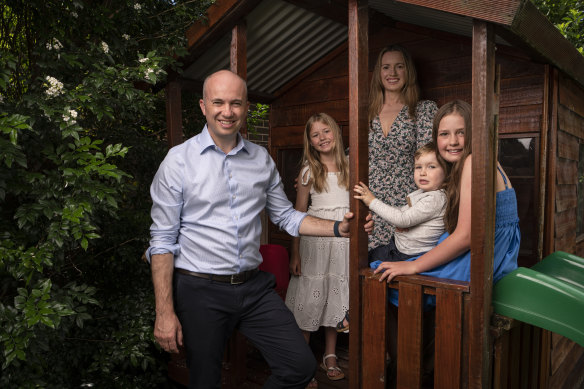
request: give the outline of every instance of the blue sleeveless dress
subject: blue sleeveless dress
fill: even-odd
[[[506,189],[496,193],[495,239],[494,244],[493,282],[496,283],[507,274],[517,268],[517,261],[520,245],[519,217],[518,216],[516,195],[513,188],[509,188],[505,176],[497,165],[497,167],[503,178]],[[429,271],[419,274],[442,278],[466,281],[470,281],[470,250],[465,253],[452,260]],[[396,290],[390,290],[390,302],[397,306],[398,298],[398,294]],[[445,232],[439,239],[438,245],[449,236],[449,232]],[[415,257],[407,260],[414,260],[420,257]]]

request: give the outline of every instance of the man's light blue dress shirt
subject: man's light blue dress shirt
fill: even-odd
[[[153,254],[174,253],[175,267],[197,272],[216,274],[234,274],[257,267],[262,260],[259,250],[261,227],[260,213],[265,208],[270,220],[291,235],[298,236],[300,225],[306,214],[295,210],[285,195],[282,182],[274,162],[266,149],[243,139],[238,133],[238,145],[227,154],[217,147],[205,126],[202,132],[180,145],[173,147],[159,167],[151,185],[152,209],[151,241],[146,255],[149,260]]]

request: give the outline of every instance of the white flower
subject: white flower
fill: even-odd
[[[134,9],[137,10],[141,10],[142,7],[140,3],[135,3],[134,5]]]
[[[72,13],[71,11],[71,16],[75,17],[73,18],[78,18],[78,14],[74,11]]]
[[[73,110],[68,110],[68,112],[67,114],[63,114],[62,117],[64,121],[71,125],[76,124],[76,119],[78,114],[77,111]]]
[[[146,57],[142,58],[140,58],[139,61],[140,63],[144,63],[148,61],[148,58]]]
[[[102,49],[106,55],[109,51],[109,47],[108,44],[102,41],[101,44]]]
[[[3,103],[4,101],[4,97],[1,93],[0,95],[0,103]]]
[[[152,68],[148,68],[145,72],[144,74],[145,74],[144,76],[146,80],[150,80],[151,79],[150,76],[151,73],[154,73],[154,70]]]
[[[128,40],[130,40],[130,35],[126,34],[124,34],[122,35],[123,39]]]
[[[52,39],[52,40],[46,43],[46,48],[49,50],[55,50],[57,51],[63,48],[63,46],[59,40],[55,38]]]
[[[63,93],[63,85],[60,81],[55,78],[51,76],[46,76],[45,78],[49,85],[48,89],[45,92],[48,96],[53,97]]]

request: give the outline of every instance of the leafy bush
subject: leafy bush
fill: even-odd
[[[149,184],[166,151],[163,91],[154,94],[151,87],[166,78],[166,70],[175,69],[186,44],[184,37],[185,28],[201,16],[209,1],[142,0],[138,1],[44,0],[7,0],[0,7],[0,209],[0,388],[58,388],[91,386],[109,388],[166,387],[165,356],[154,344],[152,334],[154,311],[149,268],[139,259],[147,245],[150,207]]]

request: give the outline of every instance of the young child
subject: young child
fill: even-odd
[[[325,351],[321,366],[326,372],[329,379],[336,380],[344,379],[344,373],[338,366],[335,352],[337,336],[335,326],[348,308],[349,300],[349,238],[311,237],[303,236],[299,238],[293,238],[291,250],[290,271],[292,275],[286,297],[286,304],[293,313],[308,343],[311,332],[316,331],[321,326],[325,327]],[[343,216],[349,209],[349,171],[348,160],[345,154],[340,130],[333,118],[323,112],[310,117],[306,124],[304,134],[304,148],[301,171],[298,177],[298,189],[295,209],[312,215],[329,219],[342,220]],[[316,381],[312,380],[308,387],[316,387]]]
[[[452,165],[446,190],[448,200],[444,219],[446,231],[440,238],[437,246],[421,256],[400,262],[383,262],[376,268],[375,273],[382,273],[380,280],[390,281],[397,275],[421,274],[450,279],[470,281],[471,196],[472,158],[471,106],[463,101],[457,100],[446,104],[438,110],[434,120],[433,139],[437,146],[439,157]],[[497,162],[494,259],[493,267],[494,271],[493,277],[494,283],[516,268],[520,242],[519,220],[517,212],[517,204],[515,192],[506,174],[498,162]],[[397,294],[391,291],[389,300],[397,306]]]
[[[387,245],[377,247],[369,251],[369,262],[403,260],[423,254],[433,248],[444,231],[444,224],[443,220],[446,202],[446,196],[443,188],[447,170],[446,162],[437,159],[435,143],[430,142],[417,150],[414,156],[414,181],[418,189],[406,196],[407,204],[401,207],[394,207],[378,200],[362,182],[354,187],[354,198],[359,199],[374,212],[397,229]]]
[[[369,261],[378,263],[382,261],[400,261],[419,256],[433,248],[444,231],[444,216],[446,201],[446,195],[443,189],[448,165],[442,160],[437,158],[437,151],[434,142],[429,142],[414,153],[414,181],[418,189],[407,195],[407,204],[401,207],[394,207],[380,201],[374,196],[366,185],[361,182],[354,187],[354,198],[359,199],[373,211],[386,221],[397,228],[387,245],[377,247],[369,251]],[[348,312],[343,321],[339,322],[336,327],[338,332],[347,332],[349,325]]]

